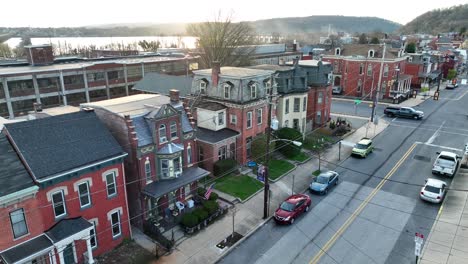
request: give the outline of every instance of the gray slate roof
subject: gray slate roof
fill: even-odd
[[[226,128],[216,131],[211,130],[199,127],[197,130],[196,135],[199,140],[210,143],[216,143],[232,137],[238,136],[240,133],[236,131]]]
[[[164,147],[159,150],[158,150],[157,154],[172,154],[183,151],[184,150],[184,146],[179,144],[174,144],[176,143],[169,142],[169,143],[164,146]]]
[[[120,155],[124,153],[122,149],[113,136],[98,118],[94,112],[79,112],[23,122],[7,124],[5,126],[24,159],[31,169],[34,176],[38,179],[43,179],[60,173],[64,173],[73,169]]]
[[[143,193],[152,197],[158,198],[165,194],[178,189],[186,185],[204,177],[210,174],[210,172],[198,167],[191,167],[183,170],[183,172],[181,176],[175,179],[153,182],[145,186]]]
[[[65,219],[61,220],[52,227],[47,231],[45,232],[50,239],[55,243],[73,235],[88,228],[92,226],[92,224],[86,220],[81,217],[77,217],[79,218]]]
[[[221,67],[220,72],[220,76],[223,77],[239,78],[250,77],[263,76],[270,75],[274,73],[274,71],[264,70],[258,69],[254,69],[238,67]],[[212,72],[212,69],[205,69],[203,70],[192,71],[195,75],[210,76],[211,76]]]
[[[1,253],[0,255],[4,260],[7,264],[15,263],[27,257],[42,251],[50,250],[53,246],[52,241],[44,234],[39,236],[15,247]]]
[[[25,189],[34,186],[33,180],[27,171],[13,148],[4,134],[0,133],[0,197]]]
[[[193,78],[184,76],[176,76],[157,73],[146,73],[143,79],[140,80],[132,89],[151,93],[156,93],[165,95],[169,95],[169,91],[172,89],[176,89],[180,91],[180,96],[184,97],[190,93]]]

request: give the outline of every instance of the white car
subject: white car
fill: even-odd
[[[435,161],[433,165],[432,172],[434,174],[447,175],[453,177],[455,174],[456,170],[458,166],[459,160],[461,157],[454,153],[445,151],[441,151],[443,152],[437,152],[438,156]]]
[[[420,198],[423,200],[434,203],[439,203],[444,199],[446,192],[447,185],[446,182],[439,180],[431,178],[427,179],[425,184],[422,188],[420,194]]]

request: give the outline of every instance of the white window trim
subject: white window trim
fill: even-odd
[[[146,156],[146,159],[144,165],[145,171],[145,175],[146,183],[148,184],[152,182],[152,178],[151,175],[152,177],[151,167],[151,163],[148,156],[147,158]],[[147,165],[149,165],[149,176],[148,178],[148,174]]]
[[[263,122],[263,110],[262,108],[258,108],[257,111],[257,125],[261,125]],[[260,122],[258,122],[258,121],[260,117]]]
[[[107,171],[104,173],[103,174],[104,181],[106,186],[106,189],[107,197],[113,197],[117,195],[118,194],[117,185],[117,176],[115,170],[110,170],[112,171]],[[107,177],[108,174],[112,174],[114,177],[115,193],[111,194],[109,194],[109,190],[108,186]]]
[[[253,113],[254,112],[251,111],[247,112],[246,121],[246,127],[249,128],[247,129],[252,128],[253,117]],[[249,122],[248,122],[250,119],[250,125],[249,127]],[[249,120],[249,116],[250,114],[250,118]]]
[[[15,208],[14,210],[9,212],[9,216],[10,224],[12,232],[13,238],[14,241],[26,236],[29,235],[29,230],[28,225],[24,208]],[[14,232],[13,222],[11,217],[14,212],[18,211],[21,210],[22,212],[23,217],[26,229],[26,231],[24,234],[17,236],[15,236],[15,230]]]
[[[230,123],[233,124],[237,124],[237,115],[233,114],[230,114]]]
[[[165,124],[160,124],[158,129],[159,143],[160,144],[166,143],[168,141],[167,138],[167,129]],[[165,131],[164,135],[161,135],[161,130],[163,126],[164,128],[164,133]]]
[[[254,83],[250,85],[250,95],[252,99],[256,99],[257,97],[257,85]]]
[[[224,83],[223,90],[223,98],[228,99],[232,98],[231,97],[231,87],[230,85],[226,83],[225,85]],[[227,97],[226,95],[227,93]]]
[[[91,244],[91,248],[94,249],[96,249],[98,247],[97,230],[98,222],[98,218],[92,218],[94,219],[90,219],[87,221],[93,225],[94,234],[95,242],[95,246],[94,246]],[[91,234],[89,237],[90,243],[91,243]]]
[[[193,156],[191,144],[189,143],[187,147],[187,165],[191,165],[192,164]]]
[[[224,111],[222,112],[218,112],[217,115],[217,122],[219,126],[221,126],[225,125],[225,113]],[[221,116],[221,121],[223,122],[220,122],[220,118]]]
[[[119,207],[112,210],[107,213],[107,218],[110,224],[111,228],[111,231],[110,229],[113,238],[115,238],[121,235],[122,235],[122,217],[123,211],[122,207]],[[112,215],[112,214],[117,213],[118,213],[119,221],[119,234],[115,235],[113,233]]]
[[[200,81],[199,90],[201,94],[205,94],[206,92],[207,82],[206,82],[203,80]]]
[[[55,205],[53,199],[52,202],[52,210],[53,208],[55,218],[59,218],[64,216],[67,215],[67,210],[66,205],[64,192],[61,190],[55,191],[57,192],[52,193],[51,197],[55,194],[60,193],[62,197],[62,204],[64,209],[64,213],[60,215],[56,215],[55,209]]]
[[[170,126],[170,133],[171,139],[176,139],[178,137],[177,124],[175,121],[171,121]],[[175,127],[175,131],[173,131],[173,124]],[[172,136],[173,132],[175,132],[175,136]]]
[[[80,204],[80,208],[82,208],[87,207],[92,205],[91,198],[90,190],[90,186],[88,182],[86,181],[84,181],[77,185],[78,187],[78,196]],[[79,186],[83,184],[86,184],[87,190],[88,204],[83,205],[81,201],[81,193],[79,191]]]
[[[61,187],[57,187],[52,189],[46,193],[47,199],[48,202],[52,202],[52,195],[57,192],[59,191],[63,191],[65,197],[66,196],[68,195],[68,190],[67,186],[59,186]]]
[[[78,194],[78,185],[79,185],[84,182],[88,182],[89,187],[90,189],[93,185],[93,179],[90,177],[85,177],[87,178],[83,178],[77,181],[73,184],[73,188],[74,192],[77,192]]]

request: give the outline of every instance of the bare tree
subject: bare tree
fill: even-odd
[[[255,49],[252,45],[254,44],[254,32],[250,25],[244,22],[236,23],[232,23],[232,16],[230,15],[225,18],[224,19],[220,13],[213,21],[194,24],[189,24],[186,29],[188,35],[193,36],[197,38],[198,49],[200,50],[201,62],[203,67],[210,68],[213,61],[218,61],[223,66],[238,66],[248,64],[250,56],[254,53]]]

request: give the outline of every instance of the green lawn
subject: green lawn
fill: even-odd
[[[319,170],[317,170],[312,173],[314,176],[318,176],[319,175],[321,171]]]
[[[309,158],[310,157],[306,154],[302,152],[299,152],[298,154],[293,157],[289,158],[289,160],[295,160],[293,161],[303,162]]]
[[[233,196],[244,200],[259,190],[263,188],[263,183],[251,177],[244,175],[237,175],[231,174],[217,179],[214,188]]]
[[[274,180],[278,178],[288,171],[294,168],[294,165],[289,162],[285,160],[270,160],[269,165],[269,173],[270,171],[269,178],[273,180]]]
[[[325,143],[333,143],[333,138],[329,136],[317,133],[313,133],[305,137],[305,139],[303,145],[304,148],[310,150],[314,150],[317,148],[322,148]]]

